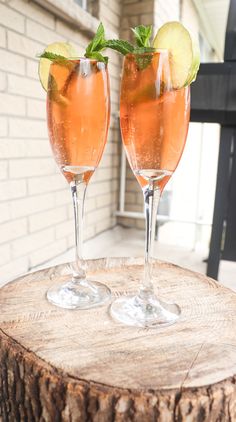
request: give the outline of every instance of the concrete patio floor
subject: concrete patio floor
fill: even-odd
[[[143,256],[144,250],[144,231],[130,228],[124,228],[120,226],[116,226],[114,229],[106,231],[85,243],[84,248],[84,256],[88,259],[93,259],[103,257],[116,257]],[[161,260],[168,261],[186,268],[202,273],[206,273],[206,263],[203,262],[206,257],[201,253],[180,247],[165,244],[155,241],[154,250],[154,256]],[[236,291],[236,262],[221,261],[220,266],[219,281],[226,286]],[[68,252],[48,262],[44,265],[37,268],[47,267],[53,265],[65,262],[72,261],[74,257],[74,250],[69,250]]]

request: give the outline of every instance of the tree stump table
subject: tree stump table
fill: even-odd
[[[181,319],[174,325],[159,330],[126,327],[110,319],[107,306],[82,311],[61,309],[50,304],[45,298],[45,293],[51,284],[66,277],[69,268],[64,265],[29,274],[7,285],[0,290],[0,421],[29,421],[52,422],[62,421],[81,422],[86,421],[105,422],[135,421],[139,422],[158,421],[164,422],[181,421],[211,421],[236,421],[236,294],[206,276],[166,263],[154,262],[154,282],[163,298],[174,300],[182,307]],[[111,288],[114,297],[135,291],[143,270],[141,259],[117,259],[88,261],[89,278],[104,282]]]

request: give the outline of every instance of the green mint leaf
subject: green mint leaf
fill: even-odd
[[[136,45],[142,47],[143,45],[142,39],[138,31],[137,32],[137,28],[131,28],[132,32],[134,33],[135,41]]]
[[[101,46],[105,40],[104,29],[103,25],[101,22],[98,27],[97,31],[94,37],[88,45],[86,49],[86,54],[85,52],[86,58],[88,54],[90,54],[95,51],[99,51],[101,48]]]
[[[103,23],[102,25],[101,21],[98,27],[97,31],[92,41],[93,45],[93,50],[96,50],[96,48],[101,42],[105,40],[105,33]]]
[[[128,42],[129,41],[112,39],[113,40],[107,40],[104,45],[105,45],[105,48],[109,48],[119,52],[120,53],[124,55],[129,54],[127,53],[132,53],[134,49],[133,45],[132,45]]]
[[[85,57],[98,60],[107,63],[108,59],[108,58],[103,56],[100,52],[106,48],[105,45],[106,42],[105,37],[105,33],[104,28],[102,23],[100,23],[98,27],[97,31],[94,37],[90,43],[88,45],[86,49],[85,56]]]
[[[73,67],[73,63],[70,60],[70,59],[58,54],[47,51],[46,51],[37,57],[42,58],[44,58],[49,60],[52,62],[68,68],[70,71]],[[77,58],[72,58],[75,59]],[[77,59],[79,59],[78,57]]]
[[[152,34],[152,26],[150,25],[148,26],[140,25],[134,28],[131,28],[134,34],[135,38],[136,45],[139,47],[149,47],[150,45],[150,38]]]
[[[44,52],[40,55],[37,57],[41,58],[45,58],[53,62],[59,63],[63,63],[69,60],[65,57],[61,55],[60,55],[50,52],[44,51],[46,52]]]
[[[98,51],[100,50],[100,46],[105,40],[105,35],[104,28],[102,23],[100,23],[98,27],[97,31],[94,37],[88,45],[86,49],[86,56],[94,51]]]
[[[107,64],[108,62],[108,57],[102,55],[100,52],[94,51],[95,52],[91,52],[89,56],[90,59],[92,59],[96,60],[100,62],[103,62]]]

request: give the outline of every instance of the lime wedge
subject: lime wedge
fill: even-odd
[[[169,51],[171,74],[173,88],[177,89],[188,85],[195,80],[200,64],[200,53],[198,43],[194,41],[189,32],[180,22],[174,21],[165,24],[159,29],[154,40],[153,45],[156,49],[166,49]]]
[[[44,52],[49,52],[68,58],[76,57],[78,55],[77,54],[74,48],[71,44],[62,42],[56,42],[49,45],[45,48]],[[47,91],[48,87],[48,83],[49,71],[52,61],[46,58],[41,58],[39,62],[39,77],[43,88]]]

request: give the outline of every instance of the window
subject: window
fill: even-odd
[[[98,18],[99,10],[99,1],[97,0],[74,0],[75,3],[85,10],[90,14],[93,16]]]
[[[87,0],[74,0],[76,3],[84,9],[86,10],[87,6]]]

